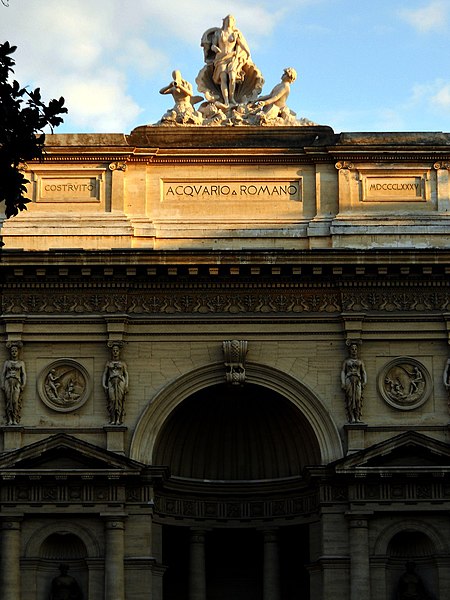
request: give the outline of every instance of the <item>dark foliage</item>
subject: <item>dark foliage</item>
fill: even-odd
[[[10,79],[15,62],[11,55],[16,50],[16,46],[11,46],[8,41],[0,45],[0,201],[5,201],[5,213],[7,218],[17,215],[19,211],[26,209],[26,203],[30,201],[25,197],[27,180],[20,167],[27,161],[42,158],[45,139],[45,134],[41,132],[46,126],[55,127],[62,123],[63,119],[59,115],[68,112],[64,105],[64,98],[54,99],[47,104],[42,101],[39,87],[32,91],[20,86],[18,82]]]

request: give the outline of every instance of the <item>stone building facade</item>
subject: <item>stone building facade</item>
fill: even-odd
[[[335,133],[328,127],[139,127],[129,135],[49,135],[44,162],[28,164],[31,202],[26,213],[4,222],[1,278],[4,423],[1,427],[0,480],[0,574],[3,600],[47,600],[60,563],[66,564],[86,599],[131,600],[335,600],[394,600],[407,562],[412,562],[430,598],[447,598],[450,590],[450,461],[449,432],[450,250],[450,134]]]

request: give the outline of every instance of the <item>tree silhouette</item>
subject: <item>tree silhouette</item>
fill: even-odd
[[[42,158],[45,139],[44,128],[48,125],[52,129],[62,123],[63,119],[59,115],[68,112],[64,105],[64,98],[52,99],[46,104],[41,100],[40,88],[30,91],[23,87],[15,80],[10,81],[10,75],[14,73],[13,67],[15,62],[11,56],[17,48],[7,41],[0,45],[0,201],[5,201],[5,214],[7,218],[17,215],[19,211],[26,209],[26,204],[30,201],[26,196],[26,185],[28,181],[22,171],[23,164],[30,160]]]

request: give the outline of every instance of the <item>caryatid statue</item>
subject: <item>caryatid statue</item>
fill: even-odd
[[[227,15],[223,20],[222,28],[215,27],[209,29],[202,35],[201,44],[204,50],[205,65],[199,73],[196,79],[199,92],[204,93],[207,100],[216,104],[219,108],[224,109],[237,104],[245,104],[256,99],[261,90],[264,83],[263,76],[251,59],[249,47],[241,31],[236,27],[235,18],[231,15]]]
[[[10,359],[5,361],[3,367],[1,375],[1,386],[4,392],[5,400],[5,413],[7,425],[19,425],[21,416],[22,397],[23,391],[26,384],[26,374],[25,363],[19,359],[19,354],[22,347],[22,342],[18,341],[11,341],[6,345],[10,352]]]
[[[126,363],[120,360],[120,352],[123,342],[109,342],[108,345],[111,349],[111,360],[107,361],[104,370],[102,378],[102,383],[107,399],[107,408],[109,415],[111,425],[119,425],[123,424],[125,397],[128,392],[129,379],[128,372]]]
[[[349,423],[356,423],[361,422],[363,395],[363,390],[367,383],[367,375],[363,361],[358,358],[358,342],[352,341],[346,341],[349,348],[349,357],[343,361],[341,372],[341,385],[345,395],[345,405],[347,417]]]

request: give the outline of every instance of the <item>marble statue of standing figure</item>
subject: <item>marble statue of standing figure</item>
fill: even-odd
[[[209,29],[203,34],[201,42],[204,52],[206,66],[200,72],[196,80],[199,91],[204,93],[207,99],[223,109],[227,108],[236,104],[243,103],[256,99],[262,88],[264,80],[260,72],[251,60],[250,49],[242,33],[236,26],[234,15],[226,15],[221,28],[214,27]]]
[[[122,343],[115,342],[107,345],[111,346],[111,360],[106,363],[102,379],[102,383],[107,399],[107,408],[109,415],[111,425],[122,425],[124,414],[125,397],[128,392],[129,379],[128,375],[128,371],[126,363],[120,360],[120,351]]]
[[[51,590],[49,596],[49,600],[82,600],[83,595],[79,585],[75,578],[68,574],[69,566],[62,563],[59,565],[60,575],[54,578],[51,585]]]
[[[400,578],[398,584],[396,600],[431,600],[420,577],[419,577],[415,571],[416,566],[414,562],[408,561],[406,564],[406,570]]]
[[[349,423],[356,423],[361,422],[363,395],[363,390],[367,382],[367,375],[363,361],[358,358],[358,343],[354,342],[347,342],[349,349],[349,357],[342,363],[341,378],[341,386],[345,393],[346,408],[347,418]]]
[[[25,363],[19,359],[19,353],[22,346],[22,342],[8,342],[7,347],[10,352],[10,359],[4,362],[1,378],[1,386],[4,392],[5,398],[5,408],[7,425],[18,425],[21,417],[21,407],[23,390],[26,384],[26,376]]]

